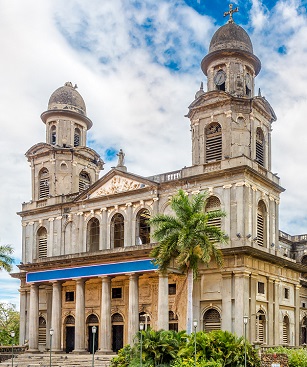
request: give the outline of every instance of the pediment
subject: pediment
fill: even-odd
[[[26,157],[33,156],[33,155],[37,155],[48,152],[52,149],[51,148],[50,144],[44,143],[38,143],[33,146],[25,153]]]
[[[278,120],[273,109],[269,102],[264,98],[266,97],[258,96],[253,99],[253,102],[264,110],[265,110],[267,114],[271,116],[271,122]]]
[[[88,193],[90,198],[95,198],[100,197],[122,193],[136,190],[151,187],[153,183],[145,179],[140,178],[131,174],[123,173],[119,172],[115,170],[110,172],[112,174],[107,175],[100,180],[98,182],[93,189],[93,191]]]
[[[203,94],[192,102],[189,106],[189,114],[194,110],[208,104],[220,103],[231,99],[231,97],[228,93],[221,91],[211,91]]]

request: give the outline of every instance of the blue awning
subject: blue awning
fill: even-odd
[[[129,273],[144,272],[154,271],[159,268],[153,264],[152,259],[144,259],[146,260],[141,260],[122,262],[104,264],[84,266],[68,268],[49,270],[34,272],[30,272],[26,274],[26,279],[27,283],[47,281],[62,280],[78,278],[84,278],[97,276],[110,275],[116,275]]]

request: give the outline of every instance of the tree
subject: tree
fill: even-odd
[[[14,259],[9,255],[13,254],[14,251],[11,245],[0,245],[0,270],[4,270],[8,272],[11,272],[12,270],[12,265],[14,261]]]
[[[172,197],[170,203],[174,215],[159,214],[155,216],[150,220],[150,224],[155,227],[153,236],[158,242],[157,246],[152,250],[151,255],[154,259],[154,262],[162,272],[166,271],[173,259],[180,270],[187,273],[187,333],[190,334],[192,330],[193,311],[192,306],[193,278],[197,277],[200,263],[209,264],[213,257],[218,265],[222,266],[222,254],[215,244],[220,243],[225,243],[227,238],[224,232],[219,228],[210,224],[210,219],[219,218],[225,216],[224,212],[220,210],[205,212],[205,207],[208,196],[207,192],[195,194],[190,198],[183,190],[179,190],[179,192]]]
[[[12,343],[12,339],[10,335],[11,331],[15,331],[14,345],[19,339],[19,313],[16,309],[15,305],[8,303],[0,303],[0,344],[3,345],[9,345]]]

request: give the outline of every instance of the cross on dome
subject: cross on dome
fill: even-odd
[[[234,10],[233,7],[233,5],[231,4],[229,4],[229,11],[225,12],[224,13],[224,17],[228,15],[229,15],[229,18],[228,23],[234,23],[233,17],[233,13],[238,12],[239,10],[239,9],[237,6]]]

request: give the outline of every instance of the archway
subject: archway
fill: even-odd
[[[93,353],[93,341],[94,343],[94,351],[96,352],[98,348],[99,328],[99,322],[98,317],[94,314],[92,314],[88,316],[86,321],[88,332],[88,352]],[[95,338],[94,340],[93,335],[92,328],[94,325],[96,328]]]
[[[123,346],[124,328],[124,323],[123,316],[118,313],[116,313],[112,315],[112,350],[117,353]]]
[[[69,353],[73,351],[75,347],[75,318],[71,315],[70,315],[66,317],[65,324],[65,349],[66,353]]]

